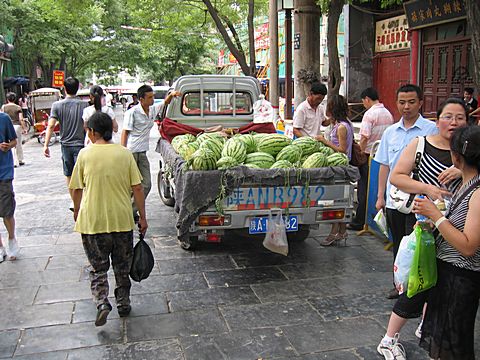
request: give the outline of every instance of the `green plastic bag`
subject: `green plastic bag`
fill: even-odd
[[[407,297],[410,298],[423,291],[427,290],[436,285],[437,277],[436,255],[435,246],[435,240],[427,224],[423,224],[415,226],[416,245],[408,281]]]

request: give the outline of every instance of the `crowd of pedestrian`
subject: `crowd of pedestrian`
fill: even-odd
[[[421,318],[416,333],[422,346],[433,359],[474,359],[474,325],[480,297],[480,225],[476,220],[480,214],[480,128],[473,119],[478,105],[472,95],[474,90],[466,87],[463,99],[449,98],[439,106],[435,123],[422,117],[423,92],[417,85],[407,84],[397,89],[396,102],[401,118],[396,122],[381,101],[376,89],[368,88],[360,94],[366,110],[360,128],[360,150],[369,155],[375,143],[380,141],[374,159],[379,164],[376,210],[385,212],[393,244],[393,260],[397,255],[401,239],[412,232],[419,214],[430,218],[436,240],[438,279],[436,287],[409,297],[393,286],[385,296],[396,300],[384,336],[376,350],[386,359],[406,360],[405,350],[399,341],[400,332],[409,318]],[[144,202],[151,188],[150,164],[147,155],[150,131],[161,108],[154,106],[154,91],[149,85],[139,87],[135,101],[125,113],[120,143],[113,141],[118,126],[107,95],[99,85],[90,87],[91,105],[76,97],[80,81],[69,77],[65,82],[66,98],[52,104],[43,155],[50,157],[49,141],[56,123],[60,124],[61,147],[63,170],[71,197],[76,232],[81,233],[84,249],[92,269],[90,273],[91,289],[97,308],[96,326],[104,325],[112,308],[108,298],[109,286],[107,273],[112,262],[116,280],[115,299],[119,316],[127,316],[131,309],[129,271],[133,255],[133,231],[137,223],[141,234],[148,228]],[[326,85],[314,83],[306,100],[297,107],[293,123],[295,137],[309,136],[351,159],[354,149],[354,129],[349,117],[347,100],[341,95],[329,95],[326,107],[321,104],[327,94]],[[20,138],[25,131],[23,98],[16,104],[16,95],[10,92],[0,114],[0,213],[8,232],[8,241],[4,244],[0,237],[0,262],[17,257],[19,249],[15,234],[15,201],[13,187],[14,167],[24,164]],[[355,217],[348,227],[352,230],[361,230],[366,220],[366,195],[370,171],[368,162],[359,166],[358,205]],[[400,211],[391,195],[392,186],[406,193],[424,195],[414,199],[411,211]],[[320,245],[327,246],[347,239],[346,224],[335,224]],[[444,215],[433,202],[449,203]]]

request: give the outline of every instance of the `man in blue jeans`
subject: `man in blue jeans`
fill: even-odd
[[[83,111],[88,105],[87,101],[83,101],[76,95],[79,88],[79,80],[75,78],[70,77],[65,80],[64,85],[67,96],[64,100],[56,101],[52,106],[50,117],[45,138],[44,153],[45,157],[50,157],[49,143],[57,121],[60,123],[60,139],[62,155],[63,169],[64,175],[66,176],[67,188],[70,183],[70,179],[80,150],[84,147],[85,135],[84,121],[82,120]],[[71,197],[73,192],[69,190]],[[73,204],[70,208],[73,212]]]

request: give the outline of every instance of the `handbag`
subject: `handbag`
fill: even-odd
[[[417,194],[412,194],[404,192],[393,185],[391,185],[389,195],[392,201],[394,208],[400,212],[404,214],[408,214],[412,211],[414,199]],[[419,167],[424,150],[425,146],[425,138],[422,136],[418,137],[418,141],[415,158],[415,166],[413,170],[411,175],[412,179],[419,181]]]
[[[352,147],[350,164],[354,166],[359,167],[365,164],[368,160],[368,155],[364,152],[361,149],[359,144],[354,140],[352,142]]]
[[[153,255],[151,250],[148,244],[144,240],[144,235],[140,233],[139,240],[135,246],[133,252],[133,259],[132,264],[130,270],[130,276],[134,281],[139,282],[144,279],[148,278],[153,268],[155,263]]]

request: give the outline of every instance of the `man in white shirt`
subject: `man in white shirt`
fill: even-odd
[[[154,120],[158,113],[158,108],[154,106],[154,93],[152,88],[147,85],[142,85],[137,91],[137,95],[139,100],[139,104],[131,108],[125,113],[121,140],[121,144],[129,149],[132,153],[136,162],[142,177],[142,186],[144,190],[145,199],[151,188],[151,177],[149,161],[146,154],[149,149],[149,145],[150,131],[154,124]],[[133,203],[134,215],[135,220],[139,219],[135,205]]]
[[[325,85],[319,82],[317,82],[312,84],[309,95],[305,101],[298,105],[295,111],[293,121],[293,132],[296,137],[309,136],[314,138],[321,133],[321,128],[322,124],[325,120],[325,112],[324,108],[321,104],[327,93],[327,89]]]
[[[367,110],[363,116],[359,134],[361,137],[359,144],[361,150],[369,155],[371,151],[373,144],[377,141],[381,139],[382,135],[388,127],[394,123],[394,119],[390,112],[380,103],[378,94],[375,89],[370,87],[364,90],[361,94],[362,103]],[[358,204],[355,216],[352,222],[347,227],[352,230],[362,230],[365,223],[366,209],[366,201],[368,181],[369,171],[369,163],[367,162],[359,168],[361,177],[358,183],[357,190]]]

